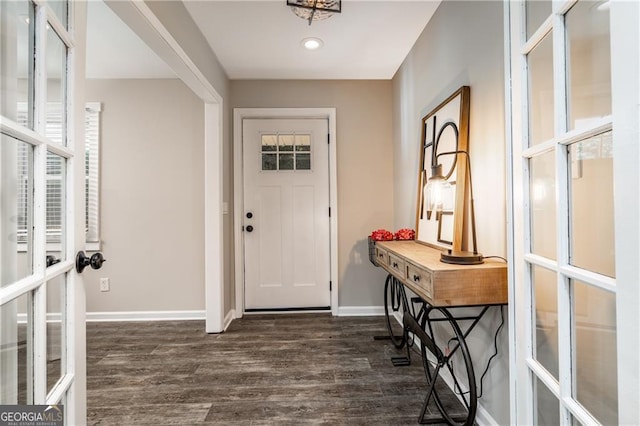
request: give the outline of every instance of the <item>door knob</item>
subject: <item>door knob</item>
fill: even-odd
[[[79,251],[76,257],[76,271],[81,274],[86,266],[91,266],[92,269],[101,269],[102,265],[106,260],[100,252],[94,253],[91,257],[87,257],[83,251]]]
[[[248,232],[252,232],[254,228],[252,227],[254,226],[250,225],[246,227],[246,231]]]
[[[247,212],[246,215],[247,218],[250,219],[253,217],[253,213],[251,212]]]
[[[55,257],[51,255],[47,255],[46,258],[46,266],[47,268],[60,262],[61,261],[59,258],[55,258]]]

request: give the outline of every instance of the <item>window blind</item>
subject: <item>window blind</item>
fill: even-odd
[[[101,103],[87,103],[85,109],[85,214],[86,242],[99,242],[99,148]],[[47,153],[46,180],[46,227],[47,243],[60,243],[65,217],[64,210],[65,205],[64,188],[66,172],[64,159],[52,153]],[[17,237],[19,243],[26,243],[31,219],[30,204],[33,192],[32,179],[29,166],[32,160],[29,148],[24,144],[18,151],[18,171],[20,187],[18,197],[18,228]],[[55,142],[62,143],[63,117],[61,105],[57,103],[48,103],[47,107],[45,136]],[[28,118],[27,103],[18,103],[17,120],[19,124],[26,126]]]

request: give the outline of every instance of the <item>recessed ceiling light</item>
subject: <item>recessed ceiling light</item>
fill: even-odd
[[[310,50],[316,50],[322,47],[323,43],[321,39],[312,37],[310,38],[306,38],[302,40],[301,44],[305,49]]]

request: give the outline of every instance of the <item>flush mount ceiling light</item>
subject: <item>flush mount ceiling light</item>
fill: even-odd
[[[293,12],[298,16],[308,21],[310,26],[313,21],[323,20],[333,16],[334,13],[341,13],[341,0],[287,0],[287,6],[290,6]]]
[[[301,44],[305,49],[310,50],[316,50],[322,47],[324,42],[320,39],[311,37],[312,38],[306,38],[302,40]]]

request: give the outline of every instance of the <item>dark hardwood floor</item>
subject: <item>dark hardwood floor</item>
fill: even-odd
[[[314,314],[298,315],[250,316],[234,321],[227,332],[217,335],[205,334],[203,321],[104,323],[87,323],[88,423],[94,425],[182,425],[215,424],[227,425],[300,424],[389,425],[416,424],[425,393],[426,383],[419,354],[412,352],[413,365],[406,367],[394,367],[389,358],[405,354],[396,351],[388,340],[373,340],[373,336],[386,334],[383,317],[334,317]],[[457,405],[456,397],[448,393],[447,404]]]

